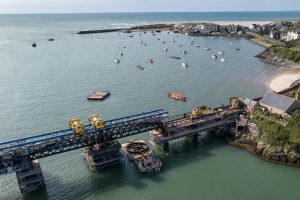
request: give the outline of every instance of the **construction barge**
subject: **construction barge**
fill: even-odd
[[[122,145],[122,152],[127,156],[128,160],[134,163],[137,167],[141,173],[156,173],[160,171],[162,164],[162,163],[150,148],[143,140],[139,140],[137,141],[131,141]]]
[[[94,92],[90,95],[87,97],[87,100],[97,101],[101,101],[105,99],[110,96],[110,92],[106,91],[96,91]]]

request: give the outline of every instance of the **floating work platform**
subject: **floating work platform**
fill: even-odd
[[[101,101],[105,99],[109,96],[110,96],[110,92],[106,91],[97,91],[93,92],[89,97],[88,95],[87,100],[92,100],[96,101],[100,100]]]
[[[131,141],[122,145],[122,149],[123,153],[127,156],[128,159],[136,165],[140,172],[145,173],[154,173],[159,172],[162,165],[162,163],[157,157],[147,144],[142,140],[137,140],[139,141]]]
[[[30,163],[30,167],[26,169],[21,170],[16,172],[17,179],[19,184],[19,187],[22,193],[25,193],[34,191],[45,188],[45,185],[43,176],[42,171],[39,164],[38,160],[34,160]]]
[[[88,165],[92,170],[92,171],[96,171],[104,169],[110,167],[122,164],[124,161],[124,157],[120,151],[121,145],[117,140],[114,140],[106,142],[99,144],[97,144],[91,147],[85,147],[84,150],[83,155]]]

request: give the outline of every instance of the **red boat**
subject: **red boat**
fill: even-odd
[[[171,92],[173,93],[168,93],[169,98],[173,99],[174,100],[182,101],[186,101],[187,97],[182,94],[178,92]]]

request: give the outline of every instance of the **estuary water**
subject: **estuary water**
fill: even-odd
[[[212,39],[207,37],[194,37],[194,45],[190,44],[192,37],[184,35],[164,32],[155,35],[140,33],[127,34],[111,33],[87,35],[76,35],[76,31],[100,28],[113,28],[157,22],[169,22],[199,20],[236,20],[248,20],[289,19],[299,17],[299,12],[267,14],[262,13],[254,15],[248,12],[245,19],[243,14],[230,13],[216,14],[214,18],[209,14],[190,13],[164,14],[91,14],[49,15],[0,15],[0,142],[8,140],[67,128],[70,117],[79,117],[86,124],[88,114],[97,112],[106,120],[137,113],[163,108],[171,114],[190,111],[197,106],[217,106],[227,103],[230,96],[255,97],[263,95],[267,90],[265,82],[280,69],[276,66],[270,65],[255,57],[263,48],[245,39],[221,37]],[[43,191],[25,195],[20,194],[15,175],[11,174],[0,177],[0,199],[83,199],[87,200],[106,199],[138,200],[143,199],[212,199],[216,200],[263,199],[299,199],[300,169],[269,163],[252,156],[245,152],[227,145],[216,137],[208,136],[203,144],[192,145],[188,139],[172,142],[169,154],[165,154],[160,148],[154,149],[163,163],[162,171],[156,175],[142,175],[131,163],[93,174],[85,164],[80,150],[70,152],[46,158],[40,160],[47,188]],[[89,102],[85,99],[93,90],[110,90],[111,96],[103,102]],[[189,98],[186,103],[172,101],[167,96],[167,92],[180,91]],[[148,142],[148,137],[145,133],[133,137],[122,139],[121,143],[130,139],[143,139]],[[183,62],[190,64],[186,70],[180,66]],[[180,60],[172,59],[168,56],[180,56]],[[214,54],[219,55],[217,60],[210,58]],[[37,42],[37,48],[31,48],[33,42]],[[221,63],[219,58],[225,58],[227,62]],[[113,59],[120,59],[120,64],[115,63]],[[55,38],[54,42],[49,42],[48,38]],[[223,50],[223,56],[216,53]],[[150,64],[148,59],[153,59],[154,63]],[[120,56],[118,52],[123,52],[125,56]],[[140,70],[138,64],[146,69]],[[204,50],[207,46],[211,51]],[[183,50],[188,51],[184,56]]]

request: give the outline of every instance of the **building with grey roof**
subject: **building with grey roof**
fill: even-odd
[[[282,115],[287,114],[292,114],[295,110],[300,109],[300,102],[295,99],[289,97],[274,93],[270,92],[268,92],[259,102],[260,105],[267,108],[271,113],[274,113]]]

